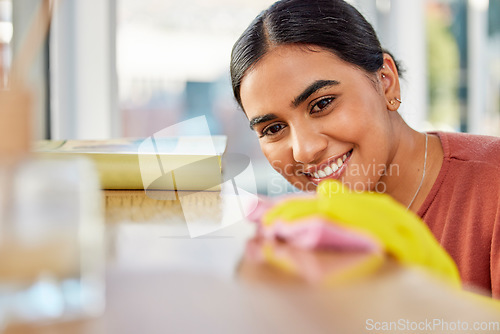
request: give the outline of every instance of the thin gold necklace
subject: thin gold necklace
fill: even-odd
[[[425,133],[425,148],[424,163],[422,177],[418,188],[412,199],[407,208],[408,211],[410,208],[417,196],[423,184],[423,181],[425,177],[426,169],[427,156],[428,140],[428,135],[429,134]]]

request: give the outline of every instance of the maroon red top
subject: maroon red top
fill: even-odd
[[[457,263],[464,284],[479,287],[492,292],[493,297],[500,298],[500,138],[458,133],[441,133],[437,133],[441,141],[444,152],[443,164],[436,181],[427,197],[417,213],[428,225],[441,244]]]

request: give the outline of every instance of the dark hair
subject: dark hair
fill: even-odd
[[[275,3],[257,16],[236,42],[232,49],[230,69],[233,92],[238,104],[243,108],[240,94],[241,82],[247,71],[254,65],[274,46],[286,44],[309,45],[316,45],[331,52],[343,60],[352,64],[370,73],[377,71],[383,66],[383,50],[372,26],[354,7],[342,0],[283,0]]]

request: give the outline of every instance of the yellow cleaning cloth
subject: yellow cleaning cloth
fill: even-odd
[[[460,286],[460,277],[455,263],[445,250],[439,244],[423,221],[388,195],[371,192],[358,192],[350,190],[342,185],[340,181],[324,180],[318,187],[316,197],[292,198],[279,202],[263,213],[261,224],[263,230],[272,228],[273,224],[304,224],[308,219],[321,220],[326,224],[332,224],[372,238],[377,241],[384,251],[395,258],[403,265],[422,267],[446,280],[454,286]]]

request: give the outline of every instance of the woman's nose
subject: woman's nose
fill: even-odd
[[[326,149],[328,144],[327,138],[315,129],[302,127],[299,129],[294,129],[292,132],[292,142],[293,157],[295,161],[305,164],[318,163],[318,159],[320,159],[322,154]]]

